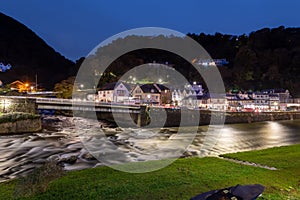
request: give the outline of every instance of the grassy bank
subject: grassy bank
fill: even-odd
[[[140,174],[133,174],[117,171],[107,167],[102,167],[78,171],[69,172],[61,178],[51,182],[46,192],[34,196],[27,199],[173,199],[187,199],[200,193],[215,189],[218,189],[231,186],[238,184],[251,184],[258,183],[263,185],[267,188],[260,199],[268,199],[272,200],[281,199],[300,199],[300,145],[294,145],[292,146],[275,148],[264,150],[224,155],[225,157],[254,162],[274,167],[279,170],[273,171],[256,167],[243,165],[217,158],[189,158],[179,159],[171,165],[158,171]],[[0,184],[0,199],[12,199],[17,180],[12,181]]]

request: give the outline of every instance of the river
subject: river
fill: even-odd
[[[87,124],[90,129],[85,126],[85,131],[90,132],[92,128],[91,126],[96,123],[101,126],[108,140],[117,146],[111,149],[117,149],[124,152],[130,161],[140,161],[161,159],[171,157],[176,144],[170,149],[154,154],[150,153],[154,151],[146,151],[150,148],[152,150],[158,147],[161,142],[167,141],[177,134],[177,128],[150,129],[152,130],[130,128],[124,129],[111,127],[111,125],[104,122],[92,122],[86,119],[58,116],[48,116],[43,119],[44,127],[42,133],[34,133],[22,135],[18,135],[0,136],[0,181],[4,181],[22,175],[26,174],[36,167],[41,165],[47,160],[54,159],[60,162],[66,170],[74,170],[94,167],[102,164],[87,151],[74,124],[78,123]],[[226,124],[213,138],[213,142],[205,149],[204,143],[209,126],[204,126],[198,127],[198,132],[192,142],[187,149],[183,156],[201,155],[202,150],[206,151],[206,155],[215,156],[226,153],[268,148],[271,147],[295,144],[300,143],[300,120],[295,120],[291,121],[272,121],[247,124]],[[189,128],[186,128],[184,132],[189,133]],[[149,136],[149,132],[154,134]],[[144,136],[147,132],[147,137]]]

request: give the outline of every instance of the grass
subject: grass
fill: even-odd
[[[276,147],[268,149],[255,151],[235,153],[233,154],[227,154],[223,155],[223,157],[256,163],[268,166],[276,167],[278,169],[277,173],[274,173],[274,182],[277,180],[281,180],[282,183],[286,183],[280,189],[281,193],[279,193],[279,199],[287,199],[288,195],[293,195],[288,199],[300,199],[300,144],[295,145],[280,147]],[[270,194],[270,199],[274,199],[277,197],[273,195],[275,194]]]
[[[64,176],[51,182],[46,192],[24,199],[173,199],[188,199],[200,193],[215,189],[219,189],[240,184],[251,184],[258,183],[263,185],[267,188],[260,199],[280,200],[278,199],[300,199],[300,188],[299,184],[300,178],[300,145],[295,145],[291,146],[264,150],[224,155],[226,157],[254,162],[278,168],[276,171],[272,171],[256,167],[239,164],[221,159],[212,157],[200,158],[196,157],[190,158],[179,159],[167,167],[157,171],[140,174],[135,174],[122,172],[106,167],[98,167],[98,168],[69,172]],[[0,184],[0,199],[13,199],[17,180],[14,180]]]

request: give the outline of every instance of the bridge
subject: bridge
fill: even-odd
[[[81,115],[85,112],[95,112],[98,119],[103,119],[109,121],[114,122],[115,117],[119,118],[122,121],[124,121],[125,125],[133,120],[137,126],[141,126],[141,125],[145,120],[146,115],[145,114],[146,106],[134,105],[129,104],[111,103],[105,103],[101,102],[69,99],[47,98],[36,97],[20,96],[0,96],[0,112],[6,113],[9,112],[25,112],[36,113],[38,109],[38,111],[43,111],[47,110],[54,111],[78,111],[78,114]],[[127,117],[129,113],[130,117]]]
[[[59,110],[80,111],[85,111],[104,112],[129,113],[140,113],[141,107],[140,105],[125,104],[115,103],[107,103],[92,101],[87,101],[78,99],[78,100],[69,99],[47,98],[36,97],[24,96],[0,96],[0,103],[3,107],[4,105],[8,108],[13,103],[20,106],[13,106],[16,107],[20,107],[22,103],[28,104],[29,101],[36,104],[36,108],[40,110]]]
[[[141,106],[137,105],[133,105],[112,103],[107,103],[91,101],[79,100],[68,99],[46,98],[35,98],[38,110],[59,110],[80,111],[85,111],[100,112],[104,112],[125,113],[140,113]]]

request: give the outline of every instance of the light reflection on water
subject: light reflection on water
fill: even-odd
[[[225,125],[221,132],[221,137],[217,139],[218,141],[215,147],[211,151],[211,155],[217,155],[221,154],[234,152],[251,150],[260,149],[278,146],[282,146],[300,143],[300,120],[296,120],[292,121],[273,121],[263,122],[248,124],[239,124]]]

